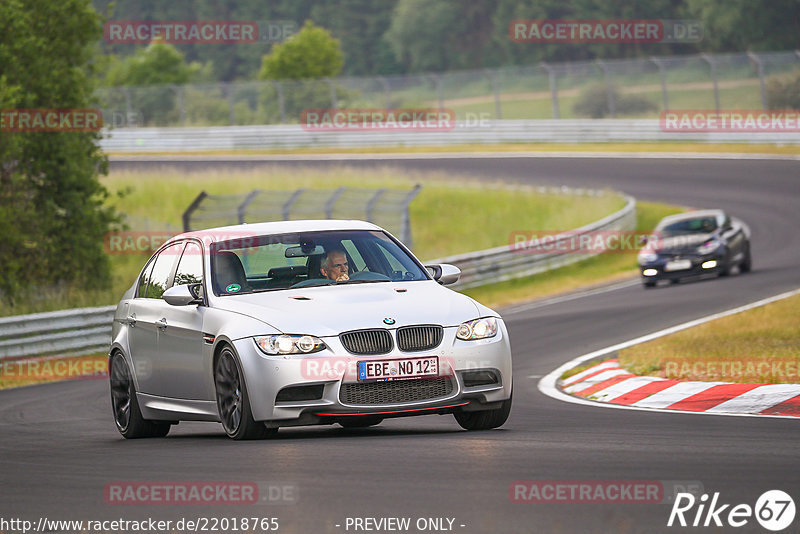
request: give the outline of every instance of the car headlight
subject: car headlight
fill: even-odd
[[[318,352],[326,348],[325,343],[320,339],[314,336],[308,335],[294,335],[282,334],[280,335],[258,336],[254,337],[254,340],[259,349],[266,354],[271,355],[308,354]]]
[[[697,253],[704,255],[713,252],[719,248],[722,244],[720,241],[714,239],[707,241],[700,245],[697,249]]]
[[[486,317],[465,322],[460,325],[456,333],[456,338],[463,340],[474,340],[494,337],[497,333],[497,320],[493,317]]]
[[[638,255],[638,260],[640,264],[650,263],[657,260],[658,256],[656,253],[648,250],[641,250]]]

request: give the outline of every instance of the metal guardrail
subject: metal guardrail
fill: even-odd
[[[209,228],[246,223],[299,219],[359,219],[374,223],[399,236],[408,247],[412,249],[412,240],[409,210],[410,202],[420,193],[421,185],[417,185],[410,190],[340,187],[336,189],[304,189],[280,191],[269,191],[255,190],[248,193],[228,195],[209,195],[204,191],[199,194],[183,214],[184,231],[200,230]]]
[[[662,131],[659,120],[643,119],[563,119],[559,120],[487,120],[481,125],[469,125],[459,122],[454,129],[447,131],[346,131],[309,132],[297,125],[178,128],[127,128],[111,130],[100,143],[103,150],[112,153],[174,152],[216,150],[262,149],[286,149],[316,147],[345,148],[409,146],[437,146],[467,144],[517,143],[577,143],[588,142],[679,141],[717,143],[737,142],[750,144],[767,143],[800,144],[800,132],[690,132]]]
[[[10,317],[0,319],[0,359],[53,354],[104,352],[110,347],[111,331],[115,305],[95,308],[84,308]],[[458,283],[450,287],[457,289],[465,289],[491,282],[497,282],[530,275],[567,265],[588,258],[589,254],[563,253],[534,254],[513,252],[508,245],[485,250],[427,261],[426,264],[441,263],[451,263],[461,268],[462,276]],[[570,237],[588,232],[606,230],[631,230],[635,224],[635,199],[626,195],[626,204],[621,210],[600,220],[569,232]],[[575,194],[587,193],[587,191],[571,190]]]
[[[43,313],[0,318],[0,359],[40,355],[53,353],[94,352],[107,351],[111,340],[111,326],[116,306],[105,307],[72,309]]]
[[[574,252],[552,253],[548,252],[534,254],[523,251],[514,251],[510,245],[432,260],[425,264],[450,263],[459,267],[462,273],[458,282],[451,287],[455,289],[466,289],[490,283],[499,282],[532,275],[580,261],[601,253],[578,253]],[[635,198],[626,195],[626,204],[621,210],[602,219],[571,231],[554,236],[550,249],[559,250],[559,243],[565,243],[567,239],[576,239],[582,234],[593,232],[620,230],[634,230],[636,221]]]

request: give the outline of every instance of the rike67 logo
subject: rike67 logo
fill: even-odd
[[[780,490],[770,490],[763,493],[757,500],[753,508],[748,504],[740,504],[734,505],[721,503],[719,499],[719,492],[715,492],[709,501],[709,495],[704,493],[698,499],[692,493],[678,493],[676,497],[666,526],[696,527],[723,526],[736,528],[748,525],[753,518],[764,528],[770,531],[780,531],[786,529],[794,520],[796,511],[794,502],[791,496]]]

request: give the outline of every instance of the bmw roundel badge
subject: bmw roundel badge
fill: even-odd
[[[394,319],[390,317],[385,317],[383,320],[384,323],[388,325],[392,325],[396,323],[395,319]]]

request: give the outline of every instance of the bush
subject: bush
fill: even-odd
[[[610,115],[608,103],[608,87],[604,84],[595,84],[583,90],[573,108],[574,113],[579,116],[594,118],[604,118]],[[657,111],[659,106],[642,96],[631,94],[623,94],[617,87],[612,85],[610,89],[615,108],[615,116],[636,115]]]
[[[800,109],[800,71],[795,73],[769,77],[766,85],[767,93],[768,105],[770,109]]]

